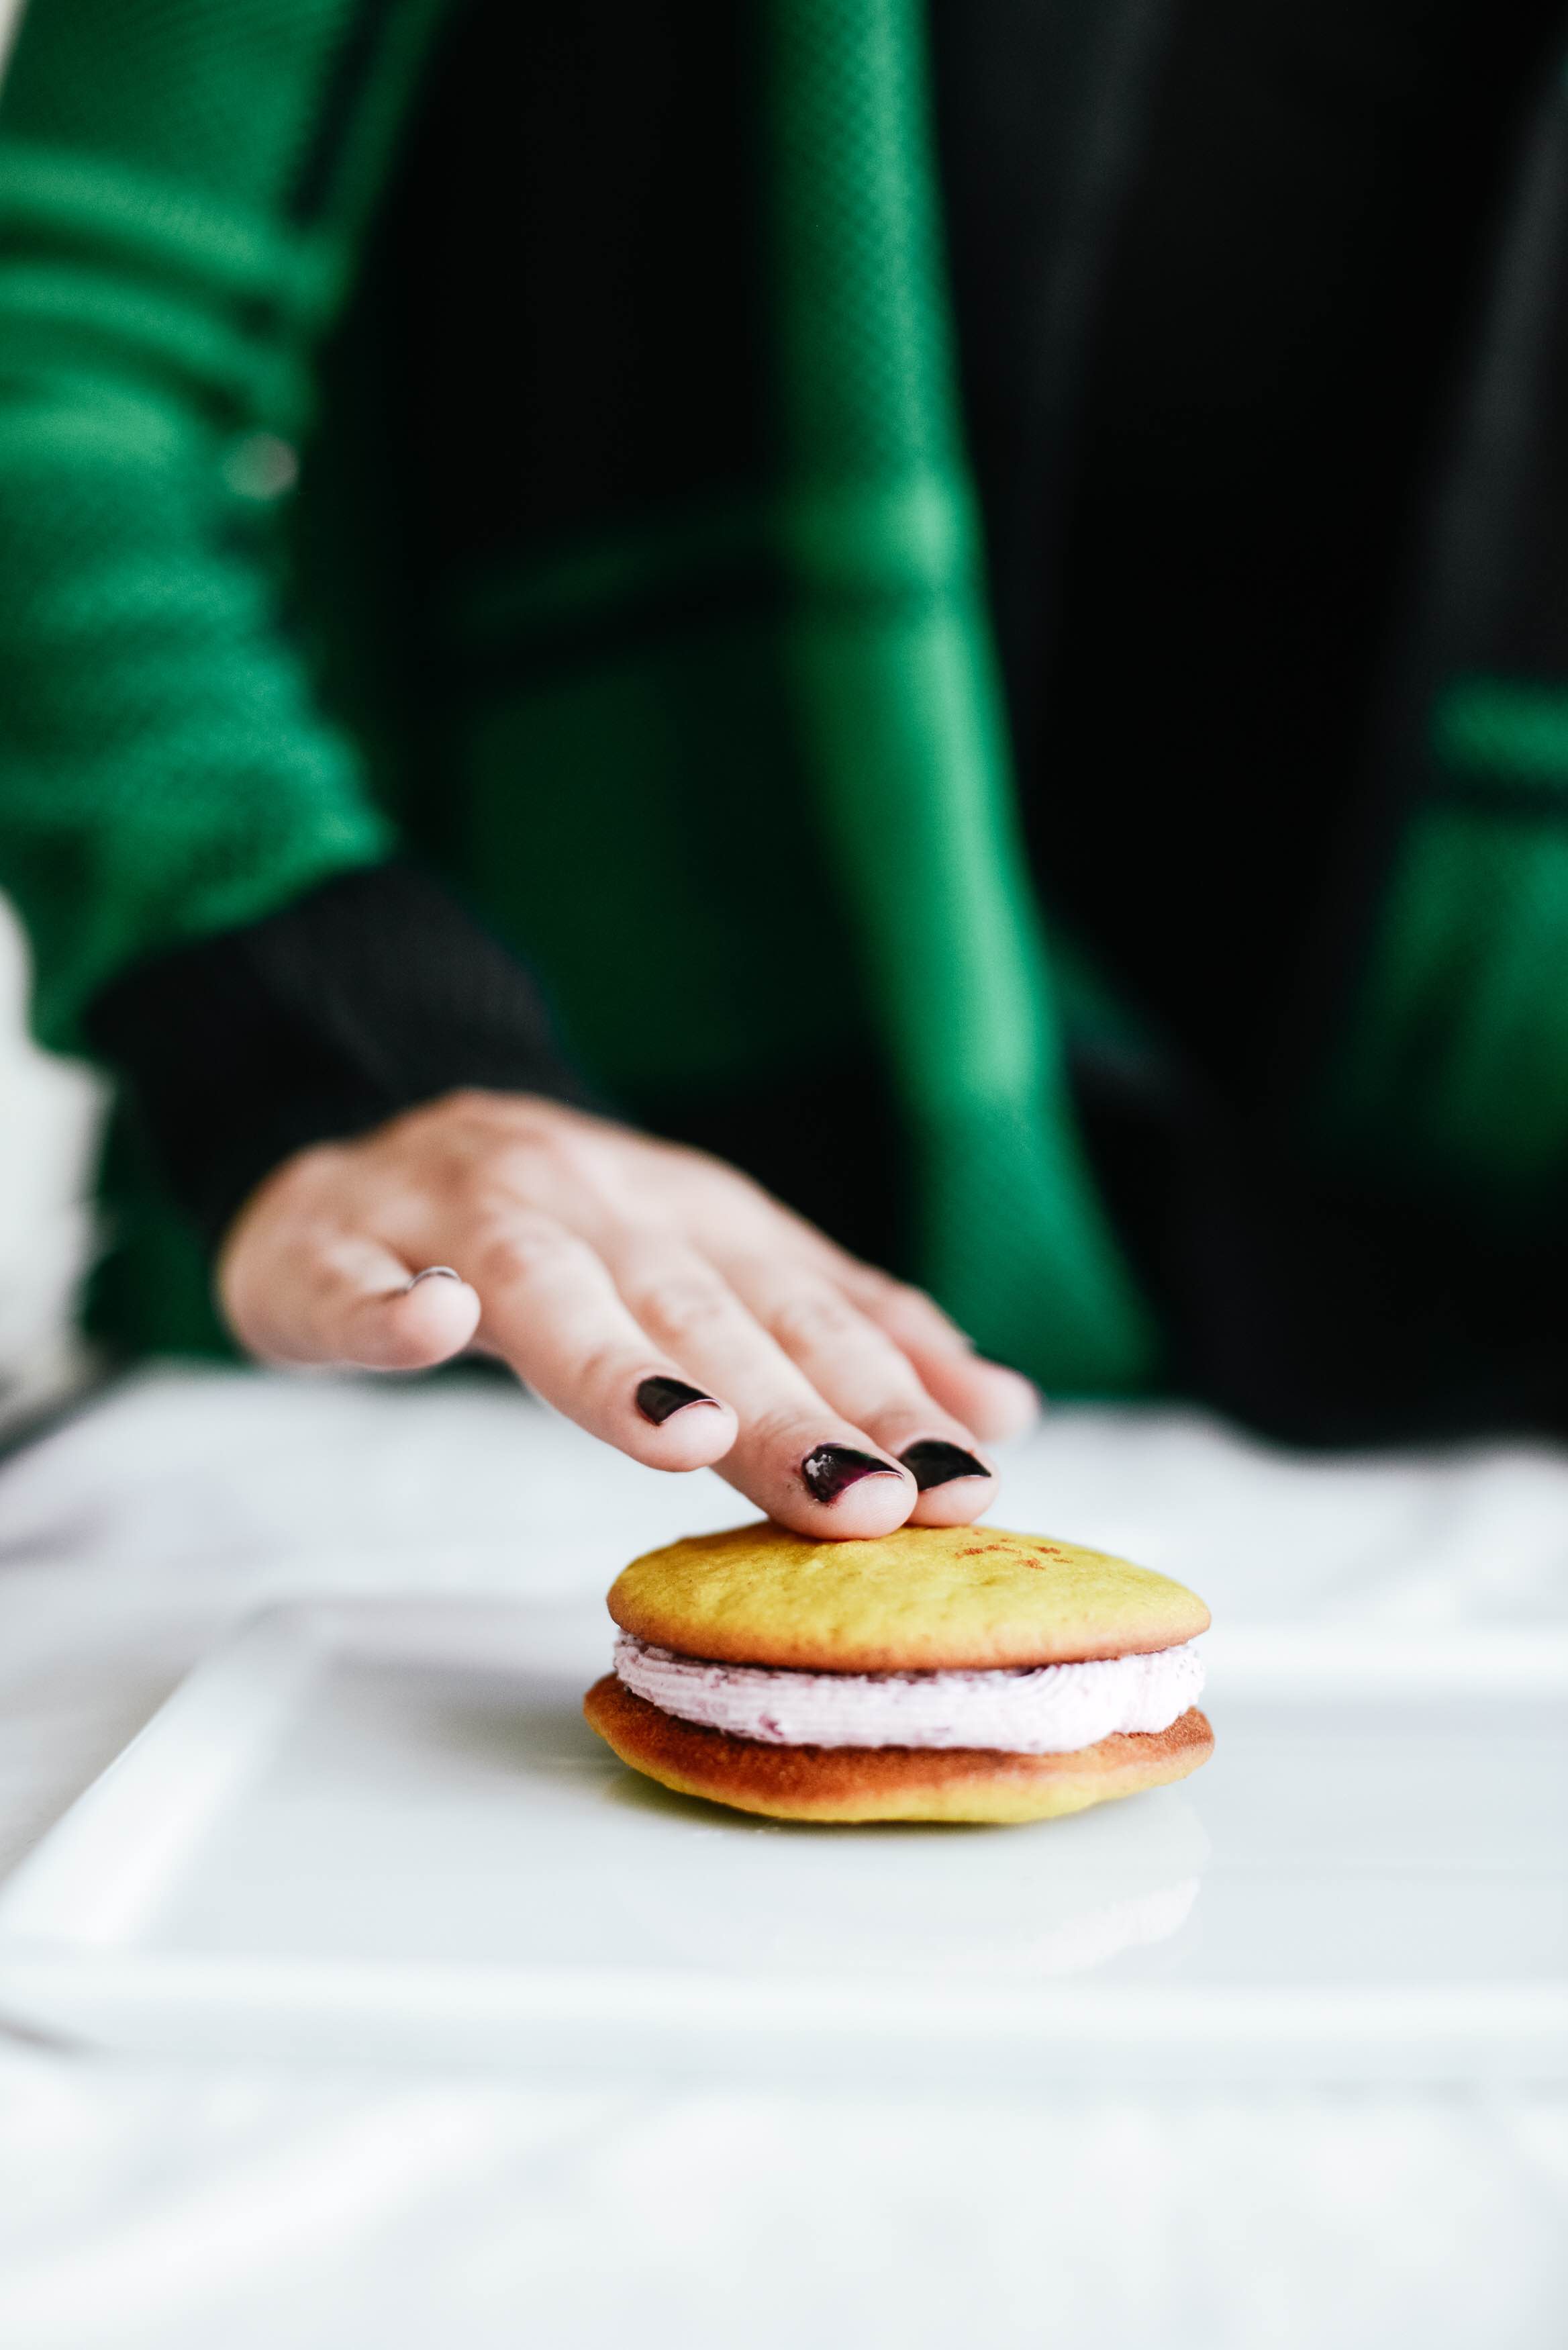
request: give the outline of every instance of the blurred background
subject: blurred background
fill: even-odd
[[[26,1021],[28,967],[26,941],[11,908],[0,893],[0,1435],[18,1428],[65,1399],[88,1377],[93,1360],[77,1326],[79,1294],[100,1232],[94,1197],[97,1159],[108,1102],[108,1084],[87,1066],[46,1054],[32,1042]]]
[[[42,1053],[32,1042],[27,1021],[29,969],[26,939],[4,892],[0,889],[0,1436],[67,1397],[88,1377],[91,1357],[78,1330],[78,1295],[95,1248],[97,1157],[107,1107],[107,1086],[93,1071]],[[0,0],[0,78],[4,73],[23,0]]]

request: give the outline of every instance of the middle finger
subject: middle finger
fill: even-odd
[[[879,1535],[905,1522],[918,1495],[912,1473],[890,1458],[867,1432],[826,1401],[804,1371],[755,1317],[712,1263],[664,1234],[626,1242],[611,1260],[617,1284],[629,1310],[686,1370],[730,1405],[739,1419],[739,1437],[719,1471],[777,1522],[815,1537]]]
[[[929,1394],[908,1354],[813,1264],[782,1254],[722,1260],[722,1269],[738,1295],[821,1395],[906,1465],[921,1490],[913,1522],[929,1524],[967,1523],[990,1505],[997,1488],[994,1470],[977,1446],[973,1433]]]

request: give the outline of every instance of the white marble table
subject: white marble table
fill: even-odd
[[[97,2063],[16,2036],[0,2039],[0,2341],[27,2350],[92,2345],[310,2350],[487,2350],[490,2345],[748,2344],[1174,2345],[1172,2350],[1556,2345],[1568,2283],[1568,2101],[1552,2093],[1098,2092],[990,2101],[947,2095],[789,2094],[741,2084],[655,2087]],[[0,1468],[0,1867],[16,1860],[204,1653],[264,1602],[350,1595],[508,1596],[525,1545],[537,1591],[599,1590],[631,1548],[739,1514],[714,1480],[661,1481],[615,1460],[495,1386],[335,1386],[169,1369],[147,1375]],[[1495,1660],[1562,1642],[1568,1627],[1568,1458],[1533,1446],[1351,1462],[1288,1460],[1179,1413],[1061,1413],[1013,1461],[1003,1518],[1099,1541],[1192,1579],[1239,1632],[1378,1644],[1475,1638]]]

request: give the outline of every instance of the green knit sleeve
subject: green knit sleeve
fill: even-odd
[[[282,507],[310,411],[310,357],[341,296],[363,210],[431,9],[342,0],[33,1],[0,101],[0,879],[29,929],[36,961],[36,1024],[47,1042],[72,1045],[81,1008],[105,981],[135,959],[265,913],[330,874],[384,855],[388,828],[368,796],[353,747],[315,705],[307,667],[286,630]]]

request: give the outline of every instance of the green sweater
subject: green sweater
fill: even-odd
[[[592,1073],[618,1093],[798,1066],[827,1016],[864,1024],[901,1102],[918,1191],[921,1272],[982,1343],[1059,1389],[1127,1390],[1155,1375],[1158,1341],[1090,1184],[1064,1079],[1061,995],[1023,870],[952,378],[919,10],[909,0],[768,0],[757,9],[753,133],[763,190],[758,255],[773,382],[768,459],[742,485],[528,549],[453,594],[453,628],[476,645],[504,637],[510,681],[446,711],[423,783],[378,757],[375,724],[336,717],[300,608],[329,620],[336,576],[290,511],[291,451],[353,441],[321,358],[346,310],[442,8],[433,0],[33,1],[0,104],[0,876],[32,934],[39,1035],[71,1047],[94,992],[140,959],[265,914],[331,874],[440,840],[444,860],[545,978]],[[1333,1150],[1504,1201],[1556,1183],[1568,1135],[1568,843],[1488,809],[1478,774],[1552,795],[1567,770],[1557,710],[1502,681],[1438,681],[1443,755],[1470,788],[1412,814],[1357,1009],[1309,1120]],[[689,1016],[676,1038],[634,1015],[649,942],[680,967]],[[644,615],[586,663],[550,657],[575,613]],[[768,847],[782,809],[826,847],[832,894]],[[766,590],[714,615],[734,577]]]

